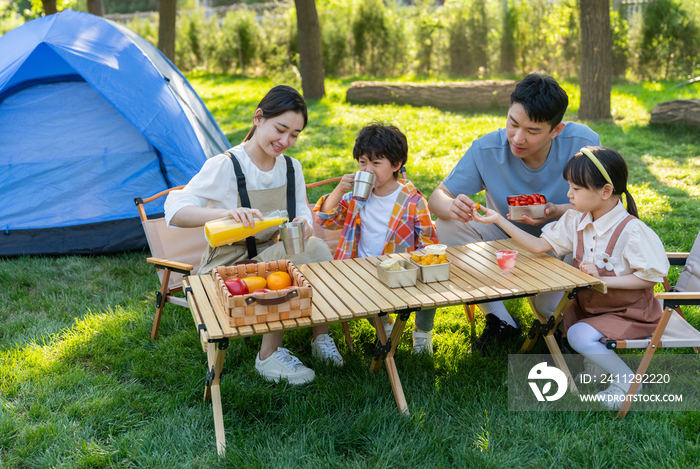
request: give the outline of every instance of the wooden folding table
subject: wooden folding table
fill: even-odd
[[[510,240],[502,240],[447,248],[447,257],[451,264],[449,281],[425,284],[418,281],[415,286],[400,288],[388,288],[377,279],[377,269],[375,264],[386,257],[323,262],[297,266],[313,287],[312,313],[310,317],[291,319],[255,325],[234,327],[216,297],[217,292],[211,275],[185,277],[183,284],[194,321],[208,361],[204,398],[212,400],[218,454],[225,453],[225,439],[222,406],[219,385],[229,339],[365,318],[374,318],[378,336],[374,360],[369,368],[376,373],[385,362],[397,405],[401,412],[408,414],[408,407],[394,361],[394,354],[411,312],[426,308],[479,303],[522,297],[533,297],[539,293],[566,292],[552,319],[547,320],[537,312],[533,300],[532,307],[540,321],[534,325],[523,348],[530,348],[538,334],[543,334],[551,350],[559,350],[552,334],[564,313],[579,290],[590,288],[606,289],[603,282],[545,254],[535,255]],[[519,251],[515,267],[510,275],[503,275],[497,265],[495,251],[500,249],[514,249]],[[391,336],[387,338],[379,317],[389,313],[398,314]],[[410,254],[394,254],[389,257],[406,259]]]

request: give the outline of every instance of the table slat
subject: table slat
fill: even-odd
[[[202,301],[198,301],[199,311],[201,315],[208,332],[209,337],[212,339],[222,338],[224,335],[212,308],[211,301],[208,297],[202,284],[200,276],[190,276],[190,286],[194,295]]]

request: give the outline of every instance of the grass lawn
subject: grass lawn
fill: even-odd
[[[225,459],[217,460],[211,404],[202,402],[206,363],[188,311],[167,303],[158,341],[149,340],[157,283],[155,272],[145,261],[149,252],[133,252],[109,256],[0,259],[0,468],[155,467],[440,467],[700,467],[700,412],[632,412],[622,421],[607,412],[508,412],[507,353],[517,351],[522,341],[493,357],[483,358],[469,354],[470,327],[461,308],[443,308],[436,315],[434,358],[410,354],[410,331],[405,334],[395,359],[412,415],[403,418],[397,411],[386,373],[369,374],[375,332],[365,320],[350,324],[357,351],[349,353],[343,341],[337,341],[347,365],[337,370],[310,357],[311,329],[286,333],[284,344],[318,372],[315,382],[301,387],[267,383],[257,376],[252,365],[261,339],[231,341],[221,387],[228,449]],[[613,86],[613,122],[589,123],[604,143],[625,155],[631,171],[631,188],[643,220],[657,231],[668,251],[689,250],[700,227],[700,133],[696,130],[649,126],[649,114],[656,102],[698,96],[700,85],[678,89],[669,83],[622,84]],[[408,175],[427,197],[476,138],[505,125],[505,112],[451,112],[404,106],[350,106],[343,101],[349,81],[326,81],[327,98],[310,104],[310,124],[289,154],[301,160],[308,183],[356,170],[351,151],[355,135],[365,123],[376,120],[394,123],[407,134],[410,147]],[[232,143],[239,143],[247,132],[255,106],[273,83],[263,80],[197,73],[189,77]],[[533,318],[525,301],[513,300],[506,304],[528,327]],[[575,119],[580,94],[576,83],[563,83],[572,100],[566,119]],[[700,312],[692,307],[686,310],[690,323],[700,329]],[[325,189],[315,189],[308,197],[314,201]],[[483,328],[483,316],[478,316],[477,333]],[[341,327],[330,328],[340,338]]]

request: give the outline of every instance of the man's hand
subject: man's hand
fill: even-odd
[[[545,217],[543,218],[535,219],[525,214],[522,215],[522,220],[519,220],[519,222],[529,225],[536,226],[543,224],[550,220],[560,218],[556,215],[559,213],[556,205],[550,202],[545,206]],[[510,214],[508,214],[506,218],[510,219]]]
[[[597,267],[592,263],[586,261],[582,261],[579,266],[579,270],[592,276],[598,278],[600,278]]]
[[[470,221],[473,219],[472,215],[472,211],[476,204],[470,198],[463,194],[460,194],[452,200],[452,202],[449,208],[449,216],[453,219],[465,223]]]

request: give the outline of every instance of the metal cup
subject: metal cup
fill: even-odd
[[[304,226],[303,222],[287,222],[280,225],[280,236],[286,253],[290,255],[304,253],[305,248]]]
[[[363,171],[357,171],[354,176],[353,198],[363,201],[368,199],[374,184],[376,180],[376,176],[371,173]]]

